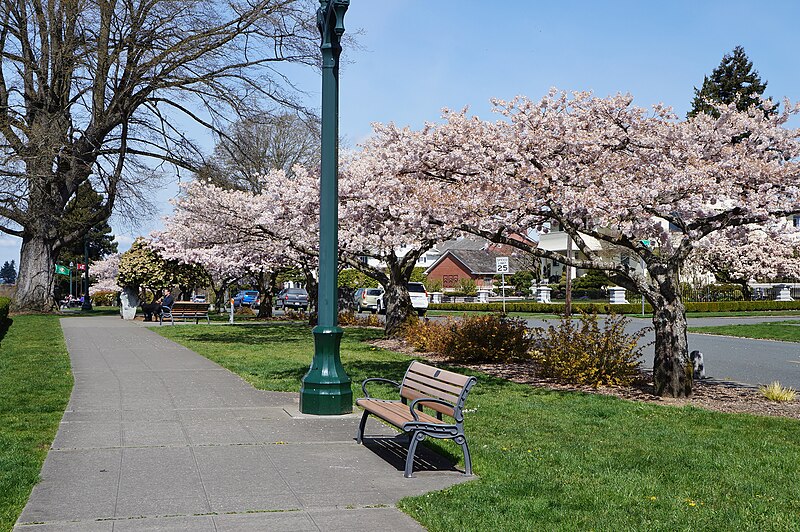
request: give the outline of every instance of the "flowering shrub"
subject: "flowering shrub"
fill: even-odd
[[[451,361],[464,363],[483,362],[506,362],[528,358],[531,342],[525,322],[519,319],[507,318],[494,315],[466,317],[460,320],[448,320],[444,322],[422,321],[411,323],[405,329],[405,339],[418,350],[435,352],[447,356]]]
[[[112,306],[116,305],[117,301],[117,292],[108,290],[99,290],[91,294],[91,298],[94,305],[103,306]]]
[[[533,359],[538,363],[540,375],[554,378],[568,383],[598,386],[602,385],[623,386],[630,385],[639,374],[643,346],[638,346],[638,341],[648,332],[649,328],[642,329],[632,334],[626,333],[625,326],[630,321],[623,316],[612,314],[606,316],[601,329],[597,314],[582,314],[578,320],[563,316],[559,325],[533,329],[533,338],[535,348]]]
[[[338,316],[338,321],[339,325],[346,326],[378,327],[382,328],[383,324],[377,315],[370,314],[366,316],[361,316],[350,310],[341,311]]]
[[[444,347],[454,322],[453,318],[449,318],[445,321],[418,320],[409,322],[404,331],[404,337],[406,342],[412,346],[416,351],[441,353],[445,352]]]
[[[452,325],[444,346],[444,354],[455,362],[506,362],[528,358],[530,354],[531,340],[528,329],[524,320],[513,318],[501,317],[497,315],[467,317]]]

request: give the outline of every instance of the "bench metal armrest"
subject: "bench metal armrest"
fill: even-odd
[[[413,400],[409,406],[412,415],[415,421],[419,421],[419,418],[415,410],[415,406],[419,403],[436,403],[451,407],[455,410],[456,406],[454,404],[444,400],[435,398],[428,398],[424,397]]]
[[[368,392],[366,388],[367,383],[372,382],[379,382],[387,384],[391,384],[397,388],[400,388],[400,384],[397,382],[392,380],[381,378],[367,378],[362,383],[362,390],[366,399],[372,398],[371,397]]]

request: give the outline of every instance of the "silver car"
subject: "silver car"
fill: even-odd
[[[367,310],[375,314],[378,310],[378,298],[383,295],[383,290],[379,288],[358,288],[354,295],[354,305],[358,313]]]

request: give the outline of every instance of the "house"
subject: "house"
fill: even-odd
[[[482,249],[460,249],[456,247],[449,248],[430,266],[426,269],[425,274],[428,280],[440,280],[444,291],[454,290],[458,288],[463,280],[469,279],[475,282],[477,288],[492,288],[494,284],[494,277],[496,273],[496,257],[509,257],[510,274],[523,270],[530,269],[529,260],[518,253],[512,253],[507,249],[497,249],[497,246],[487,245]]]

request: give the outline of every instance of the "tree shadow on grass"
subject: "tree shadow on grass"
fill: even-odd
[[[190,341],[205,342],[214,344],[225,343],[235,343],[249,345],[280,344],[289,343],[301,343],[308,342],[311,337],[311,333],[308,327],[304,325],[282,325],[280,326],[255,326],[239,327],[235,326],[203,331],[179,332],[181,338]]]

